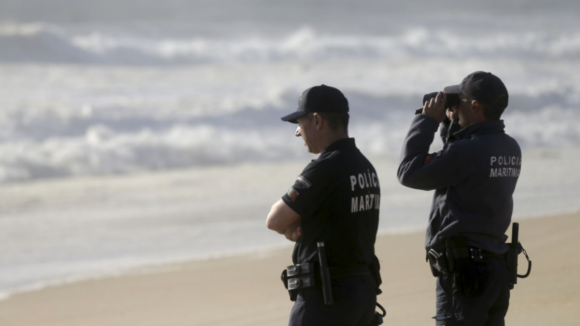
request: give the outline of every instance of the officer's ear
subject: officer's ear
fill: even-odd
[[[323,120],[322,116],[317,113],[314,113],[313,117],[314,119],[314,123],[315,127],[317,130],[321,130],[323,122]]]
[[[483,121],[484,120],[486,120],[485,115],[485,105],[478,101],[474,100],[472,102],[472,115]]]
[[[478,114],[483,112],[483,105],[479,102],[476,100],[472,100],[472,108],[471,108],[474,114]]]

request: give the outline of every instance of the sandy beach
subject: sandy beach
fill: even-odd
[[[285,325],[292,305],[279,279],[280,270],[290,263],[291,248],[263,253],[145,269],[121,276],[82,282],[18,294],[0,302],[0,326],[64,325],[86,326],[96,325]],[[511,304],[507,319],[507,325],[577,325],[580,306],[580,257],[575,253],[580,246],[580,213],[520,220],[520,240],[530,255],[534,265],[531,277],[519,281],[512,293]],[[383,235],[378,238],[376,247],[379,258],[382,262],[383,292],[378,301],[388,310],[386,325],[430,325],[434,314],[434,281],[424,260],[422,233],[398,235]],[[525,260],[520,256],[520,273],[523,273]]]

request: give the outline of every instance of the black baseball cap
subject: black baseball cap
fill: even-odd
[[[281,120],[293,123],[298,123],[297,119],[300,117],[312,112],[349,112],[348,101],[341,91],[335,88],[323,84],[319,86],[315,86],[305,90],[300,97],[296,111],[281,118]]]
[[[489,72],[477,71],[464,78],[462,82],[458,85],[449,86],[444,88],[444,92],[450,94],[458,94],[462,93],[479,102],[489,105],[507,107],[508,91],[501,79]]]

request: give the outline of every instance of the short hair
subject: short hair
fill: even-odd
[[[345,112],[315,112],[319,115],[327,122],[331,130],[336,131],[343,131],[348,135],[349,113]],[[307,115],[309,119],[312,119],[314,112]]]
[[[508,105],[508,95],[499,95],[491,105],[482,103],[483,109],[484,117],[489,120],[499,120],[504,111]]]

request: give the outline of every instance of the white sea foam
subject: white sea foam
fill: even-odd
[[[0,144],[0,181],[10,181],[65,176],[134,172],[144,170],[159,170],[192,166],[202,166],[218,164],[232,164],[247,161],[277,161],[305,157],[300,141],[291,139],[293,127],[284,125],[279,128],[262,128],[258,130],[247,130],[243,128],[226,128],[208,124],[190,125],[176,123],[167,129],[155,130],[145,128],[136,132],[116,131],[104,125],[94,125],[87,128],[85,134],[77,137],[51,137],[41,141],[13,139],[9,142]],[[580,127],[575,123],[578,113],[572,109],[548,107],[532,113],[518,111],[505,116],[508,130],[526,149],[543,146],[562,147],[577,146],[580,142]],[[385,116],[383,121],[362,121],[351,125],[351,134],[356,137],[360,147],[369,154],[383,156],[397,156],[411,116],[410,111]]]
[[[270,62],[285,60],[297,60],[305,62],[330,58],[361,59],[387,58],[391,59],[436,57],[453,58],[475,57],[482,58],[513,58],[574,59],[580,55],[580,31],[566,31],[556,34],[544,30],[520,31],[493,30],[486,34],[476,36],[446,29],[430,29],[418,27],[396,34],[381,36],[359,35],[336,35],[319,33],[311,27],[305,26],[282,37],[255,36],[210,38],[202,36],[190,38],[127,36],[110,35],[97,31],[81,34],[72,33],[57,26],[37,23],[33,24],[7,24],[0,26],[0,62],[42,62],[146,65],[157,64],[190,64],[216,62],[241,62],[245,63]]]
[[[580,142],[580,130],[574,122],[580,115],[580,67],[577,62],[563,61],[546,66],[526,61],[501,60],[497,61],[479,60],[453,64],[453,60],[435,58],[417,61],[367,60],[348,61],[334,60],[315,62],[310,67],[294,62],[250,64],[217,64],[171,68],[150,67],[144,68],[25,65],[21,66],[0,65],[0,75],[18,77],[0,79],[0,87],[9,91],[3,96],[4,105],[0,110],[0,182],[22,181],[41,178],[119,173],[268,160],[276,161],[306,157],[301,142],[292,138],[294,126],[278,121],[281,116],[294,110],[298,96],[305,86],[326,83],[341,88],[349,99],[352,110],[351,133],[365,152],[377,156],[396,156],[414,110],[419,107],[423,92],[440,89],[443,80],[450,84],[460,81],[466,70],[485,69],[499,73],[509,87],[512,101],[505,115],[507,129],[525,148],[577,146]],[[439,68],[446,65],[454,67],[444,72]]]

